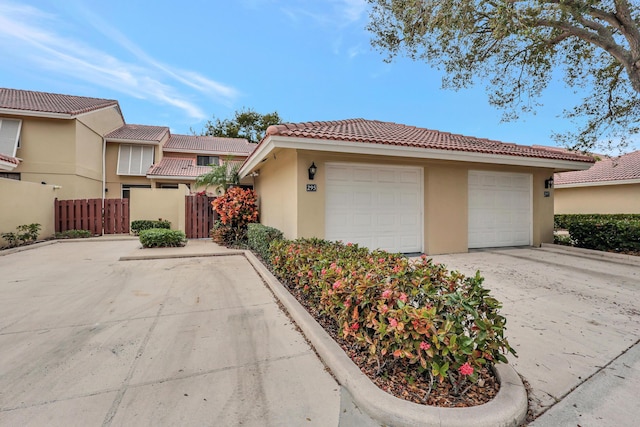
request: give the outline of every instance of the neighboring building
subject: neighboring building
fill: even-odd
[[[0,89],[0,153],[3,157],[4,171],[0,177],[61,186],[57,197],[66,199],[96,197],[102,197],[102,154],[104,146],[103,135],[123,125],[124,120],[117,101],[113,100],[83,97],[10,89]],[[8,161],[16,166],[7,168],[7,158],[18,158],[20,162]]]
[[[598,161],[588,170],[559,173],[555,175],[554,182],[555,192],[555,214],[562,214],[597,213],[601,214],[632,213],[640,214],[640,150],[617,157],[611,158],[606,157]]]
[[[547,187],[555,172],[588,169],[594,161],[591,157],[458,135],[387,122],[354,119],[338,121],[286,124],[270,127],[265,137],[241,168],[241,176],[253,175],[260,200],[261,223],[283,230],[286,238],[315,237],[357,243],[368,247],[407,253],[422,252],[429,254],[465,252],[472,248],[536,245],[553,241],[553,191]],[[310,166],[318,170],[312,178]]]
[[[181,135],[171,135],[169,127],[126,124],[117,101],[113,100],[0,88],[0,177],[55,185],[58,199],[105,198],[129,197],[131,188],[177,188],[180,183],[192,187],[197,176],[211,170],[208,165],[232,157],[237,161],[243,161],[256,146],[244,139],[222,138]]]

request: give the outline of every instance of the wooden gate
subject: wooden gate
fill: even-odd
[[[216,198],[204,195],[190,195],[185,197],[185,225],[187,238],[206,238],[210,237],[210,231],[213,227],[214,221],[219,217],[213,208],[211,202]]]
[[[60,232],[71,230],[89,230],[93,235],[112,234],[129,234],[129,199],[104,199],[104,211],[102,205],[103,199],[89,199],[61,200],[55,199],[55,231]]]

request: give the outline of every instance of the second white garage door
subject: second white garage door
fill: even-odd
[[[527,174],[481,171],[470,171],[468,177],[469,222],[468,227],[468,248],[519,246],[531,245],[532,223],[532,176]]]
[[[362,164],[326,163],[326,193],[325,238],[329,240],[340,240],[359,244],[371,249],[382,249],[393,252],[422,252],[423,240],[423,169],[417,167],[389,166]]]

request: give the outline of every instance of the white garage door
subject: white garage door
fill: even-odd
[[[525,174],[481,171],[470,171],[468,179],[469,209],[469,248],[496,247],[530,245],[532,230],[532,178],[530,174]]]
[[[329,240],[340,240],[359,244],[370,249],[382,249],[387,251],[408,253],[422,251],[423,231],[422,219],[423,189],[423,173],[422,168],[362,164],[328,163],[326,167],[326,195],[325,238]]]

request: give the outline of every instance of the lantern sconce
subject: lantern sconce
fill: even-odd
[[[545,180],[545,189],[548,189],[553,188],[554,182],[553,176],[551,176],[551,177]]]
[[[309,180],[314,180],[315,175],[317,172],[317,167],[313,161],[312,164],[308,169],[308,176]]]

